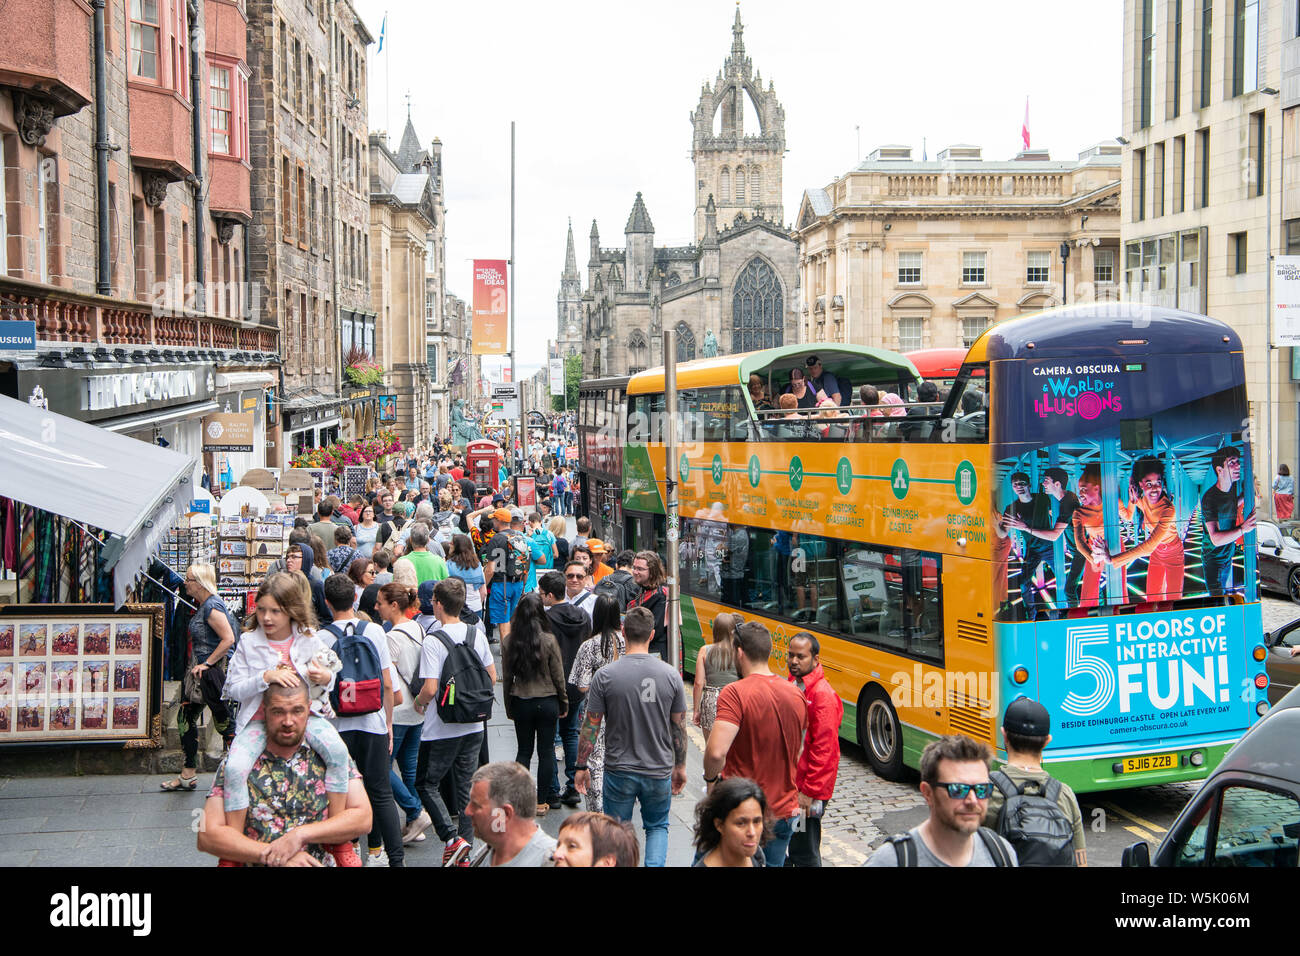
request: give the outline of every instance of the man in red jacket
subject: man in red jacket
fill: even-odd
[[[832,798],[840,758],[839,729],[843,715],[843,703],[826,679],[819,661],[820,646],[815,636],[801,631],[789,640],[787,654],[789,678],[803,694],[807,705],[807,730],[796,773],[799,805],[804,814],[801,825],[797,825],[790,842],[786,867],[820,867],[821,822],[826,803]]]

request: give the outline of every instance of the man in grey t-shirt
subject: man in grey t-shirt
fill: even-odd
[[[473,867],[553,867],[552,855],[557,842],[536,825],[536,786],[527,769],[514,761],[487,763],[473,774],[469,800],[463,811],[471,818],[475,834],[487,847],[469,865]]]
[[[921,791],[930,809],[929,818],[904,836],[881,846],[864,865],[870,867],[916,866],[920,867],[1017,866],[1015,850],[999,835],[981,827],[993,786],[989,779],[988,765],[991,755],[988,746],[961,735],[941,737],[927,745],[921,756]]]
[[[634,805],[639,798],[646,835],[645,866],[662,867],[666,863],[668,821],[672,795],[680,793],[685,784],[686,735],[684,722],[686,703],[683,682],[674,668],[648,653],[654,630],[654,615],[639,606],[628,611],[623,624],[626,653],[616,661],[601,668],[592,680],[587,699],[587,714],[581,731],[574,787],[585,795],[591,779],[586,764],[594,748],[603,722],[605,727],[603,811],[620,820],[631,820]]]

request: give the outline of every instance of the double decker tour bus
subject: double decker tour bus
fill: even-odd
[[[601,539],[613,554],[624,546],[622,486],[622,446],[627,377],[608,377],[580,382],[577,423],[579,492],[575,497],[575,513],[592,520],[591,537]]]
[[[1203,778],[1268,705],[1253,526],[1254,498],[1242,349],[1232,328],[1203,316],[1121,303],[1069,307],[1011,320],[990,329],[968,350],[943,409],[906,403],[813,412],[755,411],[744,386],[752,372],[781,383],[815,351],[827,369],[902,397],[919,376],[902,354],[848,345],[793,346],[687,363],[678,368],[680,565],[683,659],[689,670],[716,614],[725,610],[765,623],[774,636],[771,667],[784,673],[786,643],[801,630],[818,636],[825,675],[846,705],[841,735],[860,744],[876,773],[895,779],[938,734],[961,733],[986,742],[1005,760],[998,730],[1006,705],[1021,695],[1041,700],[1052,715],[1053,738],[1044,758],[1053,774],[1081,792]],[[624,511],[632,546],[665,553],[663,371],[655,368],[630,378],[624,463]]]
[[[964,348],[950,348],[936,347],[903,353],[913,364],[922,378],[932,381],[942,389],[950,389],[965,359],[967,352]]]

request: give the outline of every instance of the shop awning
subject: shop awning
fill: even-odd
[[[105,546],[105,558],[113,568],[115,604],[122,605],[133,581],[148,565],[178,515],[185,512],[193,495],[190,477],[196,464],[192,458],[0,395],[0,495],[108,532],[113,536]]]

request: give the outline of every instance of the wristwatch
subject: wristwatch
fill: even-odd
[[[704,780],[706,784],[710,784],[715,782],[719,779],[720,775],[716,775],[711,778],[706,775],[702,775]]]
[[[587,771],[588,767],[585,765],[575,765],[575,771]]]

